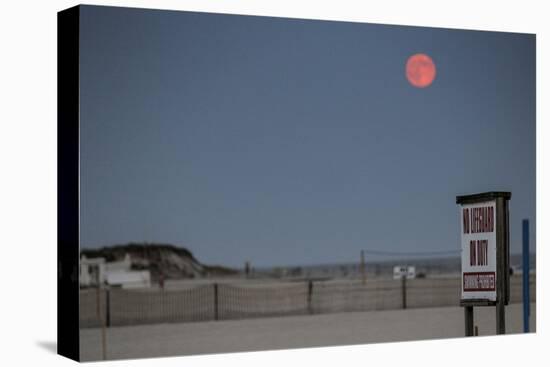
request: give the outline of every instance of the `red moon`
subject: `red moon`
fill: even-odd
[[[409,82],[414,86],[419,88],[423,88],[427,87],[431,85],[436,75],[436,68],[434,63],[432,59],[426,54],[419,53],[409,57],[406,64],[406,76]]]

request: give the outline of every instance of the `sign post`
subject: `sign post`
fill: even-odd
[[[461,277],[462,287],[460,305],[465,307],[465,336],[473,336],[473,308],[477,306],[496,306],[496,334],[505,334],[505,306],[509,301],[509,225],[508,202],[511,197],[511,192],[487,192],[478,194],[461,196],[456,196],[456,203],[460,205],[461,231],[461,262],[462,272]]]
[[[524,332],[527,333],[529,332],[530,301],[529,286],[530,269],[529,240],[529,219],[524,219],[522,223],[523,233],[522,258],[523,256],[522,267],[523,293],[523,314]]]

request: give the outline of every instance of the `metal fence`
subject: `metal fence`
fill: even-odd
[[[280,283],[267,283],[205,284],[186,289],[172,290],[129,290],[117,289],[103,290],[98,294],[96,289],[80,291],[80,327],[99,327],[103,322],[107,326],[115,326],[162,323],[224,320],[293,315],[382,310],[409,308],[455,306],[459,305],[461,286],[459,278],[430,278],[407,280],[372,280],[364,283],[359,280],[350,280]],[[510,278],[510,303],[522,302],[522,280],[518,275]],[[530,280],[531,302],[536,300],[535,277],[533,274]],[[98,314],[98,304],[101,310]],[[98,318],[99,313],[103,319]]]

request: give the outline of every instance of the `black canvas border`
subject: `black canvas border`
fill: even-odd
[[[58,165],[57,178],[57,207],[57,239],[58,278],[57,285],[57,353],[73,360],[79,360],[79,219],[79,43],[80,7],[76,6],[57,13],[57,81],[58,85],[57,98],[58,129],[57,134],[57,161]]]

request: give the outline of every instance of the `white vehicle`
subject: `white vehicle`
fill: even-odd
[[[402,279],[400,278],[405,277],[408,279],[412,279],[416,278],[416,270],[414,266],[394,266],[393,275],[393,279]]]

